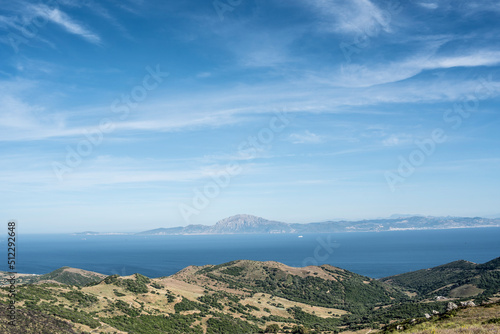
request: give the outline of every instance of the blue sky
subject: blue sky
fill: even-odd
[[[385,217],[398,212],[432,215],[483,216],[499,215],[500,177],[499,97],[500,93],[500,4],[495,1],[388,1],[266,0],[169,1],[115,0],[97,1],[58,0],[4,2],[0,11],[0,75],[1,219],[17,219],[22,233],[96,231],[134,231],[193,223],[210,224],[233,214],[246,213],[287,222],[308,222],[342,218],[353,219]]]

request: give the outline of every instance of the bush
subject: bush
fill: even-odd
[[[207,330],[206,334],[218,334],[222,333],[227,334],[238,334],[253,333],[257,333],[261,331],[258,327],[245,321],[238,319],[222,314],[218,314],[217,316],[212,318],[208,319],[207,324]]]
[[[267,326],[265,330],[265,333],[278,333],[281,329],[279,325],[277,324],[272,324],[268,326]]]
[[[83,293],[79,291],[72,291],[65,293],[61,293],[61,296],[74,303],[78,303],[80,306],[84,307],[88,307],[92,305],[93,304],[98,302],[98,298],[92,295]]]
[[[203,334],[203,329],[199,326],[191,327],[195,319],[193,316],[189,315],[184,316],[180,315],[172,314],[167,317],[162,316],[144,315],[132,318],[128,316],[121,316],[109,318],[102,318],[102,321],[120,330],[128,333],[143,334],[163,334],[167,333],[172,334]]]
[[[176,313],[178,313],[182,311],[197,310],[204,311],[208,311],[208,307],[204,305],[194,301],[192,301],[183,297],[182,301],[174,305],[174,309]]]

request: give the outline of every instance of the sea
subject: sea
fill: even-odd
[[[466,260],[478,263],[483,263],[500,256],[500,228],[469,228],[463,229],[341,233],[323,234],[305,234],[301,236],[293,234],[231,235],[165,235],[161,236],[119,235],[26,234],[16,237],[16,271],[20,273],[44,274],[64,266],[79,268],[109,275],[116,274],[124,276],[138,272],[151,278],[169,276],[190,265],[200,266],[210,264],[215,265],[239,259],[280,262],[293,267],[327,264],[373,278],[380,278],[402,273],[436,266],[459,260]],[[7,238],[3,236],[0,240],[0,256],[5,259],[0,267],[1,271],[10,271],[7,267]]]

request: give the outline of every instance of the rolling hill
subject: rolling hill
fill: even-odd
[[[488,296],[500,291],[500,257],[483,264],[478,264],[462,260],[439,266],[433,268],[420,270],[380,279],[380,281],[409,291],[414,292],[423,297],[473,297]]]
[[[49,273],[42,275],[18,275],[17,282],[22,284],[59,283],[68,285],[83,286],[90,283],[102,281],[106,276],[106,275],[84,270],[75,268],[63,267]],[[0,278],[4,278],[7,276],[7,272],[0,272]]]
[[[264,262],[240,260],[217,265],[190,266],[169,277],[149,278],[139,274],[127,276],[105,275],[64,267],[46,275],[41,275],[30,284],[17,285],[16,305],[22,330],[13,333],[123,333],[149,334],[180,333],[210,334],[221,333],[327,333],[390,330],[398,323],[404,330],[442,316],[446,320],[448,303],[469,300],[452,292],[468,283],[483,291],[475,300],[477,304],[500,299],[498,287],[500,280],[497,275],[499,258],[483,264],[459,261],[427,270],[404,274],[377,280],[328,265],[295,268],[276,262]],[[0,289],[0,313],[5,314],[9,291],[6,286]],[[448,289],[447,301],[433,301],[434,289]],[[488,321],[500,316],[500,307],[494,306],[488,312]],[[0,331],[8,333],[6,319],[0,320]],[[500,324],[491,322],[485,328],[500,328]],[[428,283],[419,286],[420,278]],[[432,314],[431,319],[426,319],[425,314]],[[477,326],[484,326],[480,320]],[[452,312],[463,312],[459,309]]]

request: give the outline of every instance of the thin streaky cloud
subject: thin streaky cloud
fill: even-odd
[[[421,2],[417,4],[420,6],[428,9],[432,9],[433,10],[438,8],[440,6],[436,3],[430,2]]]
[[[289,139],[292,143],[297,144],[318,144],[323,142],[324,138],[321,136],[311,132],[307,130],[303,133],[292,133],[289,137]]]
[[[101,44],[101,38],[96,34],[92,32],[88,29],[82,25],[78,23],[72,19],[65,13],[57,8],[51,9],[44,5],[34,6],[34,11],[39,15],[47,19],[52,22],[57,24],[64,28],[69,33],[77,35],[94,44]]]
[[[369,0],[351,0],[347,1],[343,0],[330,1],[326,0],[316,0],[312,1],[304,1],[304,6],[312,6],[316,8],[320,15],[325,19],[321,26],[325,31],[338,32],[348,34],[379,30],[389,32],[391,28],[382,10],[376,5]]]
[[[446,69],[456,67],[468,67],[491,66],[500,64],[500,51],[478,50],[473,53],[463,55],[451,56],[436,56],[426,52],[410,58],[381,65],[350,64],[342,66],[340,72],[339,83],[347,87],[367,87],[405,80],[413,77],[427,70]]]

